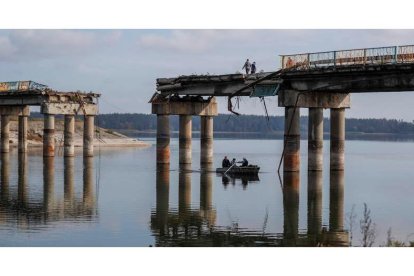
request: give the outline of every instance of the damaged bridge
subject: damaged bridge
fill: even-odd
[[[231,100],[235,97],[261,97],[278,96],[278,106],[285,108],[285,136],[283,158],[283,171],[288,172],[298,172],[300,167],[299,147],[300,143],[300,130],[299,126],[300,108],[309,108],[308,171],[321,171],[323,166],[322,152],[323,140],[323,109],[329,108],[331,112],[330,157],[330,169],[334,171],[344,171],[345,119],[345,109],[351,108],[350,95],[356,93],[414,91],[414,45],[358,49],[288,55],[281,55],[281,69],[277,71],[247,75],[242,74],[181,76],[174,78],[157,78],[157,91],[150,100],[153,114],[157,114],[157,164],[169,164],[170,151],[169,146],[169,115],[179,115],[180,124],[179,135],[179,164],[191,164],[191,116],[201,116],[201,166],[213,162],[213,117],[218,114],[216,97],[228,97],[228,111],[236,113]]]
[[[64,157],[70,157],[74,156],[74,138],[75,116],[79,115],[84,116],[84,141],[83,156],[88,157],[93,156],[94,119],[98,112],[97,100],[101,95],[97,93],[64,92],[53,90],[44,85],[31,81],[17,81],[13,82],[0,82],[0,104],[1,126],[1,153],[9,153],[9,134],[10,118],[13,116],[18,116],[18,149],[19,153],[23,153],[27,152],[27,141],[28,119],[30,115],[30,106],[40,106],[40,111],[44,116],[43,156],[52,158],[55,154],[55,115],[64,115],[65,119],[64,124]]]

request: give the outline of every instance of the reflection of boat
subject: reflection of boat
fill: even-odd
[[[242,166],[238,166],[234,165],[233,166],[226,168],[228,167],[222,168],[218,168],[216,169],[216,173],[225,173],[231,175],[257,175],[260,169],[261,168],[256,165]]]

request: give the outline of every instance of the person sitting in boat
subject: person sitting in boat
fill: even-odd
[[[223,168],[230,167],[231,165],[229,159],[228,160],[227,156],[225,156],[222,162],[222,166]]]
[[[247,167],[248,166],[248,162],[246,158],[243,158],[243,161],[241,163],[241,167]]]
[[[234,157],[231,162],[231,165],[235,165],[236,163],[236,159]]]

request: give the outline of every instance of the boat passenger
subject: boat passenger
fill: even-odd
[[[236,159],[234,157],[231,162],[231,166],[232,165],[236,164]]]
[[[243,160],[241,166],[242,167],[247,167],[248,166],[248,162],[246,158],[243,158]]]
[[[222,162],[222,166],[223,168],[230,167],[231,165],[229,159],[228,160],[227,156],[225,156]]]

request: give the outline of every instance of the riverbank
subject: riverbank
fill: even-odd
[[[94,145],[102,147],[146,147],[151,145],[134,137],[132,138],[124,134],[104,128],[95,127],[95,136]],[[43,119],[35,118],[30,118],[28,122],[28,147],[43,147]],[[75,147],[83,147],[83,121],[77,120],[75,124],[74,143]],[[63,145],[63,137],[64,123],[63,119],[55,119],[55,139],[56,145]],[[17,131],[18,127],[18,123],[16,119],[10,121],[10,146],[17,146],[18,140],[18,135]]]

